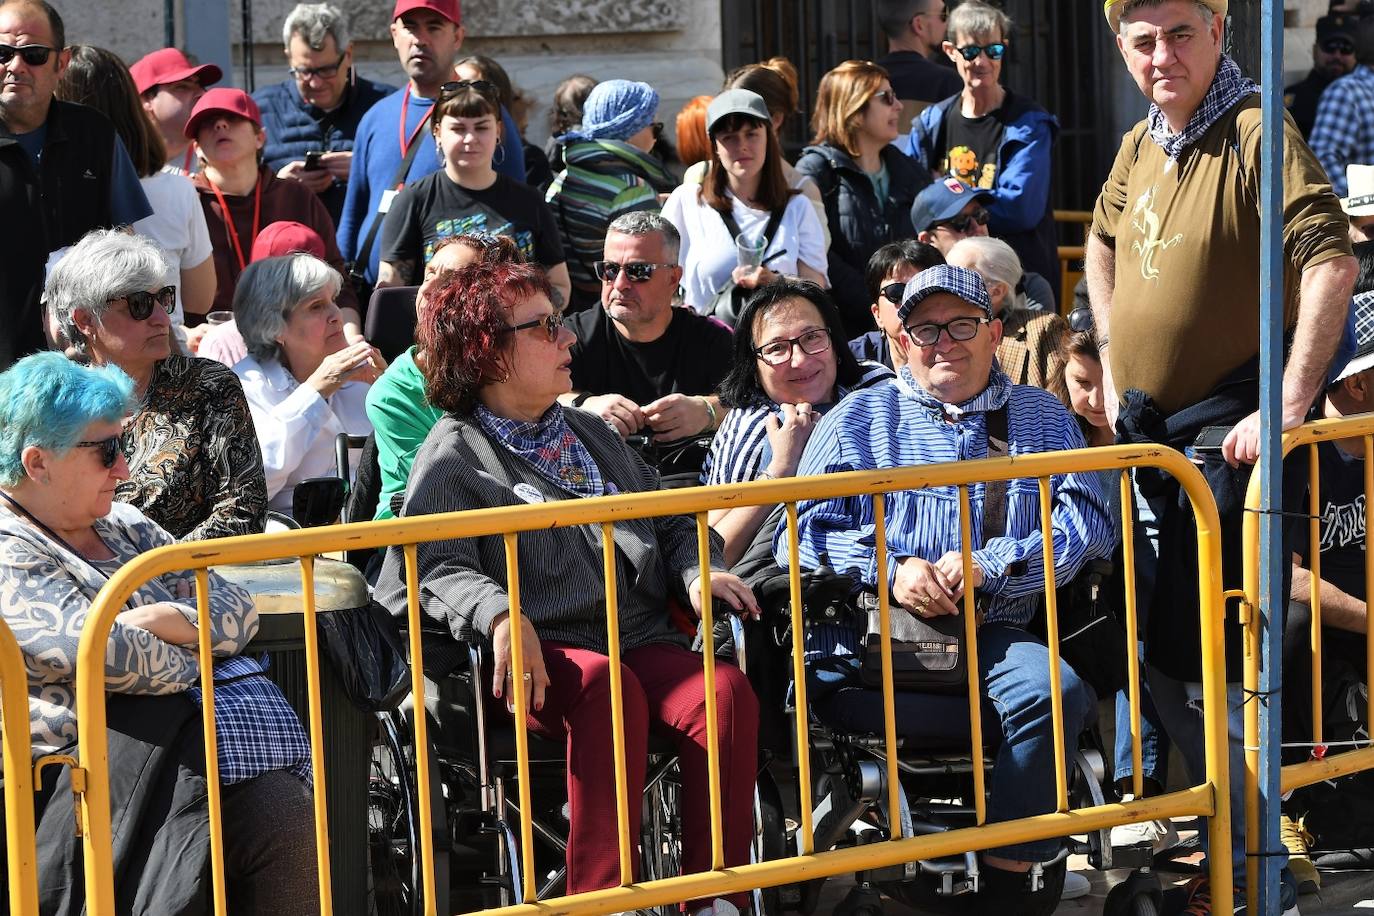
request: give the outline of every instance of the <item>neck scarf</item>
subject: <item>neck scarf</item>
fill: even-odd
[[[1147,117],[1150,137],[1166,154],[1170,160],[1177,161],[1186,149],[1199,140],[1222,115],[1242,99],[1260,91],[1260,87],[1242,73],[1238,65],[1227,55],[1223,54],[1216,76],[1203,99],[1182,132],[1173,133],[1164,114],[1157,105],[1152,104]]]
[[[606,492],[604,481],[590,453],[568,424],[562,406],[556,403],[537,421],[532,423],[499,417],[480,404],[475,408],[474,417],[483,430],[510,452],[529,463],[541,477],[577,496],[586,497],[601,496]]]

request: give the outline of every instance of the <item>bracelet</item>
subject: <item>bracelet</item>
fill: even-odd
[[[585,391],[576,395],[571,402],[571,406],[575,408],[579,408],[592,396],[591,392],[585,392]]]
[[[717,413],[714,406],[709,398],[701,396],[697,398],[702,401],[708,412],[708,425],[704,431],[714,431],[717,427]]]

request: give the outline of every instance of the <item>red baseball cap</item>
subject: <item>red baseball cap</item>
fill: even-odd
[[[248,119],[261,128],[261,116],[259,108],[255,101],[243,90],[231,88],[216,88],[208,91],[198,100],[184,128],[184,137],[194,140],[201,121],[213,114],[223,112]]]
[[[323,260],[326,254],[325,244],[320,234],[311,228],[299,222],[282,220],[270,223],[259,233],[252,246],[250,261],[258,261],[266,258],[298,253],[306,253]]]
[[[461,25],[461,17],[460,0],[397,0],[393,12],[392,21],[396,20],[406,13],[419,9],[426,9],[437,13],[457,25]]]
[[[194,65],[178,48],[165,48],[146,55],[131,66],[130,71],[140,96],[159,85],[176,83],[189,78],[195,78],[204,88],[217,83],[222,77],[222,70],[214,64]]]

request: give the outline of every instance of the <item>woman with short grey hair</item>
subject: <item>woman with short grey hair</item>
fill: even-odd
[[[238,282],[232,303],[236,322],[249,354],[232,368],[243,384],[259,441],[271,509],[290,514],[294,484],[308,478],[335,475],[335,439],[340,433],[364,437],[373,431],[365,409],[366,392],[387,365],[379,352],[365,341],[347,345],[341,314],[335,298],[342,286],[342,276],[327,263],[304,253],[250,262]]]
[[[117,366],[133,380],[137,406],[121,438],[121,448],[129,463],[130,476],[118,485],[115,498],[136,507],[180,540],[197,540],[260,532],[265,522],[267,496],[262,464],[242,387],[232,372],[214,361],[174,354],[171,342],[171,315],[175,306],[175,287],[166,284],[166,263],[162,250],[147,238],[115,230],[96,230],[83,237],[49,273],[44,295],[50,322],[69,343],[77,359],[99,366]]]

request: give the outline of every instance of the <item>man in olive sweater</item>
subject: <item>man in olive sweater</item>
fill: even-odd
[[[1259,453],[1259,211],[1261,119],[1258,89],[1222,51],[1227,0],[1110,0],[1104,5],[1125,64],[1151,105],[1148,117],[1126,135],[1096,207],[1086,258],[1089,290],[1100,338],[1108,409],[1121,441],[1190,446],[1203,426],[1232,427],[1220,451],[1200,460],[1222,514],[1224,584],[1239,584],[1241,505],[1248,469]],[[1289,343],[1283,386],[1283,428],[1299,425],[1325,382],[1325,373],[1345,324],[1356,269],[1339,201],[1290,117],[1285,119],[1284,191],[1285,322]],[[1147,675],[1154,703],[1195,778],[1204,775],[1195,529],[1190,511],[1179,506],[1177,484],[1148,473],[1136,474],[1137,577],[1146,638]],[[1231,694],[1233,857],[1238,883],[1245,875],[1241,750],[1240,642],[1238,628],[1229,625],[1226,637]],[[1205,879],[1186,889],[1197,912],[1210,912]]]

